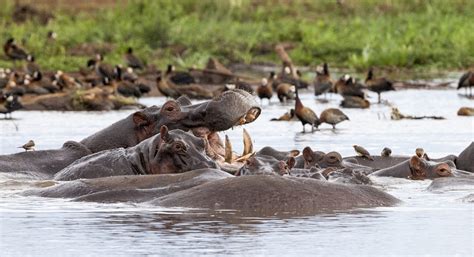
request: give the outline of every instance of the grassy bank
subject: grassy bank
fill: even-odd
[[[325,61],[334,66],[364,69],[370,66],[403,68],[458,69],[474,66],[474,1],[464,0],[345,0],[341,6],[334,0],[297,0],[293,1],[245,0],[200,1],[184,0],[161,0],[157,1],[120,1],[115,7],[93,12],[77,12],[72,8],[55,11],[56,18],[44,27],[34,22],[16,24],[11,21],[12,3],[8,4],[0,13],[0,39],[2,43],[11,36],[23,41],[25,48],[36,55],[40,65],[56,69],[73,70],[85,63],[87,56],[70,56],[67,50],[81,43],[111,44],[113,49],[106,57],[110,63],[122,62],[122,55],[128,46],[133,46],[138,54],[148,62],[161,66],[171,62],[182,66],[203,65],[209,56],[217,56],[225,62],[277,62],[272,45],[281,42],[291,43],[294,47],[289,53],[298,65],[315,65]],[[54,43],[48,43],[46,36],[48,30],[58,32],[58,40]],[[8,66],[12,63],[1,58],[0,66]]]

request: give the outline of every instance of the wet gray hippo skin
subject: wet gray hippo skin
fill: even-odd
[[[264,147],[256,153],[257,156],[261,156],[261,155],[274,157],[275,159],[280,160],[286,161],[290,157],[295,157],[301,153],[297,150],[287,151],[279,151],[269,146],[265,146],[267,147]]]
[[[157,134],[161,126],[165,125],[172,129],[178,129],[187,130],[205,128],[211,131],[220,131],[228,129],[236,125],[248,123],[256,119],[260,113],[260,108],[253,97],[243,90],[234,89],[226,92],[213,100],[190,106],[189,100],[183,98],[166,102],[162,107],[152,106],[136,112],[104,129],[88,137],[80,142],[67,142],[61,149],[19,153],[0,156],[0,172],[21,172],[42,177],[50,177],[76,160],[89,154],[109,149],[131,147],[148,138]]]
[[[291,156],[287,161],[279,160],[271,156],[262,155],[256,156],[251,157],[245,161],[244,165],[235,173],[236,176],[257,175],[281,175],[290,174],[290,171],[293,167],[295,163],[295,159]]]
[[[459,190],[460,187],[469,187],[473,189],[474,191],[474,174],[473,176],[455,177],[438,178],[434,179],[428,187],[427,190],[432,191],[438,191],[455,190]]]
[[[207,182],[225,178],[232,177],[232,175],[217,169],[199,169],[191,171],[177,174],[166,174],[142,176],[119,176],[91,179],[82,179],[70,181],[58,182],[55,185],[43,188],[30,190],[23,192],[22,195],[29,196],[33,195],[36,196],[56,198],[74,198],[78,201],[113,202],[141,202],[146,201],[175,192],[206,183]]]
[[[218,180],[158,198],[148,203],[156,205],[170,207],[183,207],[217,209],[232,209],[243,215],[258,216],[290,215],[294,216],[308,215],[346,209],[364,207],[387,206],[397,204],[399,200],[390,195],[370,186],[352,185],[346,185],[326,182],[308,178],[296,178],[277,176],[242,176]]]
[[[465,170],[465,171],[474,172],[474,142],[470,142],[472,143],[464,150],[460,153],[455,162],[458,169]]]
[[[346,161],[356,163],[365,166],[370,167],[376,170],[383,169],[390,167],[391,167],[400,163],[406,161],[411,158],[408,156],[391,156],[387,157],[381,156],[371,156],[374,160],[372,161],[366,158],[365,158],[358,156],[351,156],[342,158]]]
[[[53,179],[60,180],[72,180],[84,178],[93,178],[126,175],[137,175],[179,173],[202,168],[217,168],[217,164],[205,153],[205,142],[203,138],[199,138],[181,130],[176,130],[168,131],[167,126],[162,126],[159,134],[145,140],[133,147],[125,148],[120,148],[98,152],[84,157],[74,162],[56,174]]]
[[[402,178],[421,179],[431,179],[441,177],[449,177],[459,175],[463,173],[462,171],[457,171],[456,167],[452,161],[437,162],[431,161],[427,161],[424,159],[420,158],[415,155],[408,160],[391,167],[384,169],[379,170],[371,174],[371,176],[385,176]]]

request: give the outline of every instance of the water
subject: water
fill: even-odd
[[[375,180],[379,187],[404,201],[400,206],[369,209],[361,209],[308,217],[290,218],[244,218],[225,213],[212,215],[178,208],[167,209],[126,203],[118,204],[79,203],[61,199],[50,199],[34,197],[22,197],[14,194],[32,186],[28,181],[13,181],[0,177],[0,256],[35,256],[120,255],[171,255],[175,256],[218,255],[249,255],[266,256],[270,255],[353,256],[405,256],[410,255],[433,256],[474,256],[474,219],[473,204],[463,203],[459,199],[473,192],[473,188],[433,193],[425,190],[430,182],[382,178]],[[449,154],[459,154],[474,138],[474,118],[455,115],[460,106],[474,107],[474,102],[458,96],[456,90],[408,90],[383,94],[383,98],[398,107],[402,113],[413,115],[431,115],[444,116],[446,120],[413,120],[391,121],[389,106],[374,104],[369,110],[343,109],[352,121],[340,123],[335,133],[326,125],[322,125],[321,131],[303,134],[300,122],[269,122],[270,118],[277,117],[292,107],[279,105],[274,98],[272,103],[263,102],[263,111],[259,120],[245,126],[252,136],[256,150],[268,144],[280,150],[299,149],[309,145],[314,149],[325,151],[337,150],[344,156],[353,155],[352,144],[362,145],[376,155],[387,145],[396,154],[413,154],[416,147],[423,147],[430,157],[439,157]],[[0,121],[0,155],[21,151],[16,147],[34,138],[38,149],[59,148],[65,140],[79,140],[133,112],[129,110],[103,113],[14,112],[15,121]],[[319,113],[325,108],[336,107],[340,100],[339,96],[331,96],[326,104],[316,101],[310,93],[304,93],[302,97],[304,104]],[[236,128],[227,132],[237,152],[242,150],[242,128]],[[146,104],[162,104],[165,98],[148,98],[141,101]]]

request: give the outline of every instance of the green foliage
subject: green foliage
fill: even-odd
[[[161,67],[170,62],[183,66],[203,65],[209,56],[215,56],[226,62],[233,62],[278,61],[271,47],[280,42],[292,42],[296,47],[289,53],[297,65],[315,65],[325,61],[334,66],[364,69],[370,66],[387,67],[424,68],[464,68],[474,65],[474,0],[346,0],[339,6],[335,0],[277,0],[203,0],[199,1],[185,0],[162,0],[158,1],[144,0],[131,0],[127,4],[117,5],[115,9],[100,10],[93,13],[55,13],[56,19],[44,26],[31,22],[16,24],[11,21],[12,3],[0,11],[0,41],[4,42],[9,37],[14,37],[36,56],[39,65],[53,69],[76,70],[78,66],[83,65],[89,56],[70,56],[66,50],[81,43],[112,44],[113,50],[105,57],[109,63],[121,63],[124,51],[130,46],[134,47],[138,56]],[[46,35],[49,30],[57,32],[58,38],[55,43],[48,42]],[[0,57],[0,66],[11,66],[11,62]]]

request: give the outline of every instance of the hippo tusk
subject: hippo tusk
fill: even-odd
[[[232,145],[229,139],[228,135],[226,135],[225,138],[225,154],[224,158],[226,163],[231,163],[232,161]]]
[[[243,162],[255,155],[255,152],[251,152],[253,153],[249,153],[245,155],[241,156],[236,159],[235,158],[235,162]]]
[[[252,140],[250,136],[250,135],[244,127],[243,132],[243,139],[244,149],[242,155],[243,156],[244,156],[253,152],[253,145]]]

